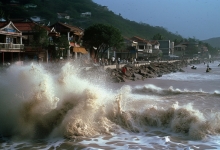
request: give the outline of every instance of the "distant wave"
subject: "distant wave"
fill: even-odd
[[[197,91],[195,90],[190,90],[186,89],[182,90],[177,88],[176,89],[171,86],[167,89],[164,89],[156,86],[152,84],[147,84],[143,86],[137,86],[134,88],[133,88],[132,92],[135,93],[147,95],[146,94],[162,95],[166,95],[179,94],[191,94],[195,93],[194,94],[198,93],[205,94],[219,94],[220,92],[216,91],[215,91],[212,93],[206,92],[201,89]]]
[[[179,73],[173,73],[164,75],[161,77],[157,79],[161,79],[171,80],[184,81],[202,81],[206,80],[206,81],[210,80],[212,81],[216,80],[220,80],[220,76],[217,74],[205,74],[205,75],[194,73],[183,73],[177,72]]]

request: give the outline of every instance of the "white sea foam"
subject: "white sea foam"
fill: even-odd
[[[132,89],[132,93],[135,94],[141,94],[138,96],[144,95],[149,96],[149,95],[153,96],[158,95],[162,95],[179,94],[192,94],[200,93],[209,94],[207,93],[214,94],[218,94],[218,91],[216,90],[213,92],[206,92],[201,89],[197,90],[189,90],[185,88],[186,89],[173,88],[175,87],[171,86],[168,88],[167,89],[161,88],[152,84],[146,84],[143,86],[137,86]]]
[[[218,126],[220,121],[218,106],[214,109],[215,104],[210,103],[216,98],[211,94],[198,89],[194,91],[185,89],[183,90],[171,86],[168,88],[163,88],[150,84],[134,87],[126,85],[117,90],[110,90],[102,85],[89,78],[89,80],[80,76],[81,71],[74,64],[68,63],[61,68],[52,71],[42,65],[34,64],[19,67],[11,66],[1,77],[0,83],[3,85],[0,89],[1,99],[0,104],[0,118],[3,124],[0,124],[0,131],[2,135],[16,138],[17,139],[44,138],[55,139],[55,137],[66,137],[70,139],[74,139],[87,138],[96,140],[81,141],[81,144],[91,144],[89,147],[93,148],[92,144],[96,144],[107,148],[111,147],[118,148],[153,148],[159,149],[163,147],[170,148],[174,145],[175,149],[182,148],[193,148],[193,144],[189,146],[183,142],[181,138],[193,140],[201,140],[209,138],[210,135],[214,136],[219,134],[220,130]],[[57,148],[65,141],[59,140],[45,146],[48,148],[52,145]],[[210,104],[207,106],[203,106],[206,97],[211,98],[215,98],[209,100]],[[112,137],[107,140],[101,139],[101,135]],[[204,111],[203,107],[212,111],[210,114]],[[192,98],[205,97],[204,99],[194,99]],[[8,147],[4,143],[1,147]],[[126,134],[121,134],[124,129]],[[17,143],[16,147],[23,144]],[[175,140],[175,136],[181,139]],[[202,103],[199,106],[194,105]],[[92,137],[98,136],[96,139]]]

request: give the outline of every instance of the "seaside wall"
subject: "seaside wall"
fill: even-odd
[[[172,61],[150,62],[134,64],[122,64],[118,65],[98,66],[92,67],[82,70],[83,72],[82,71],[83,76],[87,78],[94,74],[98,77],[101,78],[105,78],[106,81],[118,83],[121,82],[126,82],[130,81],[143,80],[147,78],[150,78],[161,77],[162,75],[174,72],[184,72],[183,68],[188,66],[186,65],[200,63],[200,61],[196,60],[174,60]]]

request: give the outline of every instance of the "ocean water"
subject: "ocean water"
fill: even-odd
[[[163,149],[183,150],[210,149],[220,149],[220,67],[218,67],[219,61],[208,64],[213,69],[206,74],[206,65],[202,64],[196,64],[197,69],[191,69],[190,66],[182,69],[186,72],[179,72],[168,74],[158,78],[148,79],[133,82],[119,83],[107,83],[105,79],[105,75],[93,74],[86,78],[83,76],[82,71],[78,65],[70,62],[62,65],[52,64],[38,64],[32,63],[21,66],[15,66],[11,65],[8,69],[0,73],[0,149],[8,150],[15,149],[57,150],[64,149],[83,149],[87,150],[104,149]]]

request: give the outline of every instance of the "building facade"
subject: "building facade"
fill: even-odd
[[[16,61],[20,61],[21,60],[21,56],[24,51],[24,45],[22,42],[22,33],[11,21],[9,22],[0,22],[0,55],[1,61],[0,61],[3,66],[6,62],[9,63]]]

